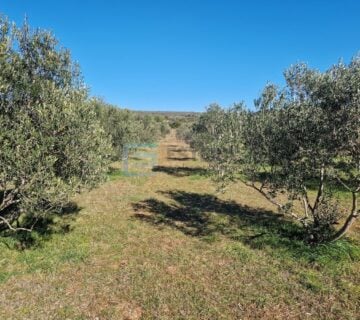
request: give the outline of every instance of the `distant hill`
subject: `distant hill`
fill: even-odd
[[[201,114],[201,112],[175,111],[144,111],[134,110],[133,112],[140,114],[157,115],[162,115],[162,116],[171,118],[176,117],[192,117],[197,116]]]

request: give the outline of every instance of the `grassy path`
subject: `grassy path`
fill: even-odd
[[[255,193],[243,186],[237,184],[224,194],[217,194],[201,163],[184,159],[181,153],[168,160],[168,146],[182,146],[170,135],[159,147],[159,165],[151,177],[115,177],[97,189],[79,196],[75,200],[80,208],[55,221],[31,248],[22,251],[13,249],[16,240],[2,239],[0,245],[0,319],[265,319],[360,319],[360,266],[357,247],[342,241],[330,247],[308,248],[300,242],[289,238],[296,228],[291,222],[282,220],[273,212],[273,208]]]

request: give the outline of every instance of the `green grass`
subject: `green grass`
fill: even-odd
[[[1,245],[1,250],[2,252],[0,264],[0,282],[3,282],[12,277],[30,273],[45,272],[54,272],[61,266],[65,264],[71,264],[85,261],[89,254],[89,246],[81,237],[73,235],[66,239],[62,236],[55,236],[47,240],[38,240],[39,242],[35,248],[28,249],[19,251],[15,242],[13,249],[8,249],[9,247],[3,242]],[[9,265],[9,261],[13,262]]]
[[[112,181],[117,179],[126,177],[126,173],[124,173],[124,171],[120,169],[111,168],[107,174],[109,180]]]
[[[217,194],[201,163],[194,161],[170,161],[163,158],[151,177],[124,177],[118,168],[109,174],[109,181],[95,190],[75,197],[79,209],[65,216],[54,219],[44,232],[35,233],[30,237],[10,236],[0,238],[0,319],[273,319],[358,319],[360,304],[360,251],[358,231],[355,227],[349,238],[331,244],[311,246],[300,240],[301,229],[290,220],[277,216],[272,207],[254,191],[240,184],[235,185],[224,194]]]

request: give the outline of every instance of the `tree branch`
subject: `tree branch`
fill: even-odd
[[[306,186],[303,186],[304,194],[304,201],[306,202],[307,208],[308,208],[313,212],[314,209],[313,208],[310,204],[310,200],[309,199],[307,190]],[[308,210],[306,208],[306,214]]]
[[[320,174],[320,181],[318,189],[318,192],[313,206],[312,209],[313,212],[317,209],[320,202],[322,198],[324,189],[324,177],[325,169],[324,164],[321,165]]]
[[[262,195],[270,202],[274,205],[277,206],[280,211],[283,211],[284,209],[284,205],[274,200],[274,198],[270,196],[270,195],[263,191],[264,185],[263,183],[259,189],[253,182],[251,183],[241,180],[245,185],[254,189],[260,193]],[[303,221],[303,219],[298,216],[298,215],[291,211],[289,213],[292,217],[296,219],[296,220]]]
[[[345,221],[343,225],[334,235],[330,240],[331,241],[335,241],[339,239],[344,236],[358,216],[359,216],[359,212],[357,202],[357,192],[352,192],[352,207],[351,211],[349,215]]]
[[[14,228],[8,220],[1,216],[0,215],[0,220],[2,220],[5,225],[12,231],[16,232],[17,231],[23,231],[32,232],[32,227],[31,229],[25,228],[19,227],[21,228]]]
[[[336,175],[336,178],[339,183],[345,188],[349,191],[351,192],[353,191],[340,177]]]

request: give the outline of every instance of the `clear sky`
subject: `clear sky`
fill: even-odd
[[[21,22],[26,14],[32,26],[49,29],[59,38],[62,45],[70,49],[74,59],[80,63],[86,83],[91,87],[91,94],[104,97],[108,102],[133,109],[156,110],[202,111],[208,103],[217,102],[225,106],[243,100],[250,106],[268,80],[282,85],[282,71],[292,63],[303,61],[316,68],[325,69],[343,58],[347,63],[360,49],[360,0],[261,0],[246,1],[236,0],[130,0],[126,1],[104,0],[63,0],[59,1],[41,0],[0,0],[0,12],[17,22]]]

